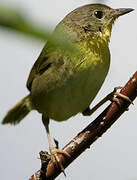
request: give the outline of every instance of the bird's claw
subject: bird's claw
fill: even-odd
[[[119,106],[121,106],[120,102],[121,101],[117,98],[118,97],[122,98],[122,99],[127,101],[131,103],[132,105],[133,103],[128,96],[121,94],[123,93],[117,92],[118,89],[122,89],[122,88],[120,85],[119,87],[115,87],[113,93],[112,91],[113,97],[112,96],[111,101],[115,101]],[[114,96],[118,96],[116,97]]]
[[[59,167],[60,167],[61,170],[66,177],[66,175],[64,169],[64,168],[60,159],[58,155],[58,154],[62,154],[68,157],[70,157],[70,156],[66,151],[58,149],[54,147],[51,147],[50,150],[51,155],[51,159],[56,166]]]

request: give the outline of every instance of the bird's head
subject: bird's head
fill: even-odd
[[[82,40],[86,38],[90,39],[95,37],[102,36],[106,39],[109,40],[109,38],[111,34],[112,26],[116,19],[121,16],[130,12],[134,10],[130,8],[127,8],[113,9],[105,5],[101,4],[89,4],[84,6],[83,6],[76,9],[67,15],[61,22],[57,27],[63,27],[71,39],[72,36],[74,40],[74,41],[78,41]]]

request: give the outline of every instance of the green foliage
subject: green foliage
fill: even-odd
[[[62,35],[57,33],[53,35],[52,33],[45,29],[41,27],[39,27],[33,24],[29,19],[30,18],[26,18],[25,15],[16,9],[11,8],[6,6],[0,5],[0,27],[9,28],[7,29],[13,30],[33,38],[36,38],[42,40],[47,40],[54,46],[60,48],[64,50],[72,53],[76,53],[77,51],[76,49],[69,40],[64,37],[62,39]]]

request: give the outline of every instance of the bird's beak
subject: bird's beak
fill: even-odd
[[[124,15],[133,11],[135,9],[129,8],[118,8],[120,9],[115,9],[115,12],[112,14],[113,18],[118,18],[120,16]]]

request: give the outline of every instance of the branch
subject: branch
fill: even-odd
[[[70,158],[66,157],[61,154],[58,155],[64,167],[65,168],[85,150],[90,147],[91,144],[95,141],[108,129],[109,129],[112,124],[126,111],[127,111],[128,107],[130,104],[130,102],[126,101],[121,98],[117,97],[119,100],[121,105],[119,106],[116,102],[112,102],[96,119],[92,122],[82,131],[72,140],[62,149],[66,151],[70,154]],[[121,93],[129,97],[132,101],[136,98],[137,94],[137,70],[133,76],[121,90],[120,93]],[[60,168],[55,167],[52,161],[53,160],[50,160],[45,171],[45,177],[41,178],[44,180],[52,180],[58,176],[61,172]],[[40,179],[40,170],[33,175],[32,176],[29,180],[36,180]]]

